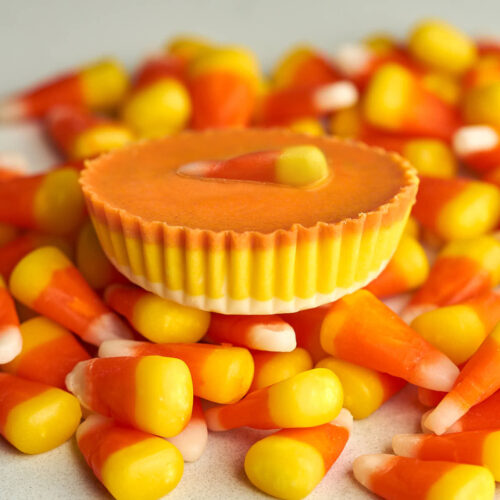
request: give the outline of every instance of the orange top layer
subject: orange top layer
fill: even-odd
[[[232,230],[237,232],[254,231],[270,233],[278,229],[289,229],[296,223],[308,228],[319,222],[334,223],[376,210],[382,205],[391,201],[409,181],[401,162],[393,156],[352,143],[325,137],[312,137],[281,130],[253,130],[210,131],[203,133],[188,133],[140,144],[105,155],[89,163],[83,177],[84,187],[101,201],[115,209],[121,209],[148,222],[159,221],[174,226],[217,231]],[[278,184],[190,177],[177,174],[177,168],[186,163],[203,160],[219,160],[255,151],[274,150],[289,146],[311,144],[323,149],[333,174],[325,182],[310,188],[296,188]]]

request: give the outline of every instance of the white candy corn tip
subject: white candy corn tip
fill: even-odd
[[[451,390],[459,374],[459,368],[447,357],[442,353],[438,353],[427,359],[421,359],[415,368],[413,376],[412,382],[418,386],[437,391],[447,392]]]
[[[253,349],[265,351],[278,352],[291,352],[297,347],[295,332],[289,324],[283,322],[278,328],[277,325],[268,326],[264,324],[258,324],[250,327],[247,336],[248,347]]]
[[[460,157],[464,157],[476,153],[493,149],[498,145],[499,141],[498,133],[491,127],[484,125],[477,125],[475,126],[470,126],[462,127],[454,134],[452,143],[454,152]]]
[[[16,326],[7,326],[0,329],[0,364],[8,363],[18,356],[22,349],[22,336],[18,327]]]
[[[77,442],[90,432],[104,424],[112,420],[99,414],[92,413],[81,423],[77,429],[76,434],[76,438]]]
[[[320,111],[329,112],[350,107],[354,105],[358,100],[359,94],[357,88],[351,82],[343,81],[332,83],[333,84],[324,85],[316,90],[314,96],[315,105]]]
[[[0,167],[5,167],[14,172],[21,174],[28,174],[28,164],[26,158],[22,155],[18,153],[14,152],[0,152]]]
[[[19,120],[24,118],[26,114],[26,109],[22,102],[15,99],[9,99],[0,102],[0,122],[6,122]]]
[[[350,43],[339,46],[341,47],[333,54],[333,61],[335,65],[341,73],[350,78],[354,78],[363,72],[370,62],[372,58],[372,54],[369,48],[367,48],[363,43]]]
[[[410,305],[404,308],[400,315],[401,319],[407,323],[407,324],[411,324],[412,321],[419,316],[425,313],[433,310],[437,308],[437,306],[433,304],[421,304],[419,305]]]
[[[109,312],[101,315],[92,321],[82,337],[85,341],[98,346],[103,342],[107,340],[122,339],[132,339],[133,335],[131,330],[115,313]]]
[[[86,407],[86,408],[90,408],[90,406],[86,400],[87,386],[86,379],[87,381],[86,371],[87,373],[87,366],[93,362],[92,358],[91,360],[82,361],[76,364],[72,371],[68,373],[65,379],[65,382],[67,390],[75,395],[82,405]]]
[[[179,450],[183,457],[185,462],[195,462],[201,457],[207,445],[208,435],[207,425],[204,419],[200,418],[193,418],[182,432],[176,436],[166,439],[171,443]]]
[[[206,423],[208,430],[216,432],[228,430],[221,422],[219,416],[221,407],[214,407],[207,410],[205,414]]]
[[[330,422],[330,424],[335,426],[344,428],[348,431],[350,436],[352,434],[353,426],[353,417],[349,410],[342,408],[339,413],[337,417]]]
[[[465,408],[448,395],[439,403],[437,407],[428,413],[423,420],[422,426],[438,435],[440,435],[444,433],[467,412],[467,408]]]
[[[130,356],[134,356],[134,351],[136,346],[141,343],[140,341],[119,339],[117,340],[108,340],[103,342],[99,347],[98,352],[98,356],[101,358],[113,357]]]
[[[418,454],[419,449],[423,440],[425,439],[425,435],[419,434],[400,434],[394,436],[392,440],[392,447],[395,454],[400,456],[412,458],[416,458]]]
[[[395,455],[385,454],[373,454],[369,455],[364,455],[356,458],[353,463],[353,473],[356,480],[364,486],[369,489],[371,488],[371,479],[377,472],[389,467],[390,463],[396,459]]]
[[[204,161],[197,161],[182,165],[177,169],[177,173],[182,175],[191,176],[204,177],[209,173],[212,162]]]

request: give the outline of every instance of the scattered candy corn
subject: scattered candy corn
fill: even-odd
[[[9,98],[0,104],[0,121],[5,121],[34,118],[39,118],[45,115],[49,110],[58,105],[69,105],[88,108],[94,110],[107,110],[115,108],[123,98],[128,86],[128,79],[120,63],[112,59],[103,59],[80,69],[54,78],[20,94]]]
[[[208,162],[196,162],[183,165],[177,171],[181,174],[202,177],[277,183],[298,187],[305,187],[323,181],[329,174],[329,168],[323,152],[317,147],[310,145],[287,147],[281,151],[261,151],[219,161]]]
[[[90,359],[89,355],[70,332],[51,320],[43,317],[36,317],[21,324],[20,328],[22,339],[22,350],[18,356],[9,363],[2,366],[3,370],[14,375],[45,384],[65,389],[65,378],[78,362]]]
[[[129,285],[111,285],[105,291],[105,300],[112,309],[125,316],[135,329],[145,337],[154,342],[162,343],[167,342],[196,342],[204,336],[209,326],[211,319],[210,313],[178,304],[145,291],[137,287]]]
[[[401,378],[422,387],[437,390],[450,390],[458,375],[458,369],[448,357],[444,355],[408,326],[391,310],[367,290],[361,290],[346,296],[331,304],[321,326],[321,342],[323,349],[335,357]]]
[[[426,428],[438,434],[442,434],[459,419],[473,406],[483,401],[500,388],[500,326],[497,326],[468,361],[462,370],[453,388],[443,399],[434,410],[429,413],[424,422]]]
[[[299,499],[308,495],[324,477],[342,452],[352,431],[352,417],[347,410],[342,409],[337,418],[330,422],[317,427],[301,429],[283,429],[256,442],[246,454],[244,466],[246,475],[252,484],[262,491],[274,497],[282,499]]]
[[[337,375],[342,385],[344,396],[344,407],[348,409],[355,419],[362,419],[367,417],[379,408],[383,403],[389,399],[406,385],[405,381],[399,378],[367,368],[345,361],[331,357],[327,357],[316,364],[317,368],[327,368]]]
[[[298,374],[288,379],[265,388],[260,389],[249,394],[239,402],[229,405],[210,408],[206,413],[208,429],[212,431],[222,431],[244,426],[261,429],[292,428],[312,427],[324,424],[335,418],[339,413],[342,406],[343,396],[342,387],[338,378],[329,370],[322,368],[316,368]]]
[[[500,478],[500,431],[473,431],[449,434],[438,436],[427,434],[403,434],[394,436],[391,444],[396,455],[425,460],[438,460],[463,463],[484,466],[490,470],[497,482]]]
[[[178,359],[156,356],[145,356],[143,357],[125,357],[94,359],[78,363],[66,378],[67,388],[76,395],[83,406],[89,409],[141,430],[164,437],[170,437],[179,434],[187,424],[191,415],[193,400],[192,380],[188,368],[184,362]]]
[[[165,440],[137,430],[121,426],[112,420],[96,414],[92,414],[81,424],[77,431],[77,444],[86,461],[96,476],[114,497],[119,500],[129,500],[137,498],[148,499],[154,499],[161,498],[175,488],[182,476],[184,467],[181,454],[172,444]]]
[[[27,380],[5,373],[0,373],[0,433],[6,440],[23,453],[30,454],[36,454],[45,452],[57,447],[69,439],[75,431],[81,419],[81,411],[79,403],[75,397],[60,389],[51,387],[47,385]]]
[[[0,364],[7,363],[15,358],[21,352],[23,341],[19,328],[19,320],[13,300],[6,288],[4,281],[0,274]]]
[[[428,461],[385,454],[359,456],[353,463],[354,476],[361,484],[374,493],[385,499],[392,500],[404,499],[421,500],[451,500],[461,498],[470,498],[471,492],[477,500],[493,500],[495,489],[494,478],[489,470],[483,467],[442,461]]]
[[[254,370],[254,362],[248,350],[242,348],[225,345],[221,346],[195,343],[191,344],[153,344],[146,342],[117,340],[104,342],[99,349],[99,357],[136,356],[164,356],[180,359],[187,364],[192,376],[194,394],[204,399],[222,404],[234,403],[242,398],[248,391],[253,378]]]
[[[271,315],[265,316],[251,316],[225,315],[212,313],[211,317],[210,326],[207,333],[207,339],[215,343],[227,343],[252,349],[265,351],[280,352],[288,352],[293,351],[296,347],[296,342],[294,330],[291,326],[279,317]]]
[[[58,249],[54,247],[41,247],[25,256],[14,269],[10,277],[10,289],[16,299],[41,314],[59,323],[78,335],[87,342],[98,345],[103,341],[118,338],[131,338],[132,334],[126,325],[113,313],[106,306],[85,281],[78,271],[64,254]]]
[[[78,172],[72,168],[62,168],[51,172],[30,176],[25,176],[0,182],[0,221],[21,227],[40,231],[50,234],[68,234],[75,230],[83,219],[84,209],[83,195],[78,184]]]

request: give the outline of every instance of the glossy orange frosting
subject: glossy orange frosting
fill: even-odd
[[[319,222],[334,223],[376,210],[393,199],[408,182],[405,171],[399,160],[380,151],[330,137],[312,137],[284,131],[252,129],[248,130],[218,131],[199,133],[186,133],[149,142],[140,143],[89,162],[87,171],[84,175],[87,189],[109,206],[149,222],[159,221],[172,226],[219,231],[231,230],[237,232],[255,231],[267,234],[279,229],[289,229],[296,223],[308,228]],[[189,177],[177,174],[178,167],[187,163],[203,160],[219,160],[255,151],[280,149],[284,146],[311,144],[320,148],[326,156],[332,175],[320,184],[310,188],[295,188],[277,184],[242,181]]]

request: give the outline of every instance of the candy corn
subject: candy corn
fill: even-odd
[[[429,271],[429,263],[424,249],[417,240],[409,236],[403,235],[396,251],[389,263],[379,276],[365,288],[378,297],[381,298],[387,297],[412,290],[423,284],[427,278]]]
[[[113,283],[126,283],[128,280],[120,273],[116,269],[107,258],[103,251],[91,222],[88,222],[81,227],[77,240],[75,260],[78,269],[84,278],[91,287],[97,290],[101,290]]]
[[[88,108],[94,110],[109,110],[115,108],[124,96],[128,86],[128,80],[123,68],[117,61],[110,59],[103,59],[74,72],[70,72],[43,83],[18,95],[9,98],[0,104],[0,121],[36,118],[44,116],[49,110],[58,105],[69,105]]]
[[[471,89],[465,93],[462,109],[464,119],[467,124],[488,125],[494,127],[500,128],[500,120],[499,116],[500,106],[500,81],[484,85]]]
[[[273,126],[286,125],[299,118],[322,116],[337,110],[353,106],[358,101],[358,93],[355,86],[346,80],[313,87],[302,87],[285,89],[273,91],[264,97],[259,114],[259,123],[266,126]]]
[[[329,370],[321,368],[306,371],[266,388],[260,389],[249,394],[239,402],[229,405],[210,408],[206,413],[208,429],[212,431],[222,431],[244,426],[261,429],[292,428],[312,427],[324,424],[330,421],[338,415],[342,406],[343,398],[342,387],[338,378]]]
[[[132,142],[134,138],[130,129],[124,125],[109,119],[94,115],[87,111],[72,107],[56,107],[47,116],[46,123],[48,135],[59,151],[70,160],[75,160],[94,157],[98,155],[124,146]]]
[[[384,130],[395,132],[406,135],[425,136],[447,140],[452,136],[458,126],[458,118],[454,108],[427,90],[409,70],[397,64],[387,64],[378,69],[371,79],[364,96],[363,105],[363,115],[369,124]]]
[[[246,316],[230,315],[225,315],[213,313],[211,317],[210,326],[207,333],[207,339],[212,342],[217,343],[227,343],[252,349],[265,351],[280,352],[288,352],[293,351],[296,347],[296,342],[294,330],[290,325],[280,318],[276,316],[262,316],[250,315]]]
[[[420,227],[418,223],[414,217],[410,216],[405,226],[404,230],[404,234],[418,240],[420,233]]]
[[[21,324],[20,328],[22,339],[22,350],[18,356],[9,363],[1,367],[4,371],[30,380],[65,389],[65,377],[78,362],[90,359],[89,355],[69,331],[55,323],[51,320],[43,317],[36,317]]]
[[[460,365],[469,359],[474,353],[500,320],[500,295],[495,292],[486,292],[458,304],[447,306],[423,313],[412,321],[411,327],[430,343],[450,358],[455,364]]]
[[[443,436],[438,436],[427,434],[403,434],[394,436],[392,442],[394,453],[401,456],[426,460],[439,460],[484,466],[490,470],[496,481],[500,480],[500,431],[472,431],[460,433],[447,434]]]
[[[6,363],[12,360],[21,352],[23,341],[19,328],[19,321],[13,300],[5,286],[5,283],[0,274],[0,364]]]
[[[295,313],[280,315],[295,331],[297,345],[307,351],[311,357],[314,364],[329,355],[322,347],[320,340],[320,331],[323,320],[328,311],[329,304],[315,308],[299,311]]]
[[[185,462],[193,462],[198,460],[201,456],[206,448],[208,437],[208,433],[207,426],[203,410],[199,399],[194,397],[192,414],[188,424],[178,435],[168,438],[168,441],[174,445],[180,452]]]
[[[421,177],[417,200],[412,213],[422,226],[435,232],[438,236],[447,241],[477,237],[495,228],[500,218],[500,190],[491,184],[469,180],[464,178],[444,179]]]
[[[462,74],[473,65],[476,59],[477,55],[475,44],[468,36],[452,26],[444,22],[436,20],[430,20],[419,23],[410,33],[408,48],[410,52],[416,60],[437,70],[457,74]]]
[[[252,382],[254,371],[254,362],[248,350],[242,348],[225,345],[220,346],[194,343],[190,344],[153,344],[146,342],[117,340],[104,342],[99,349],[99,356],[104,357],[131,356],[164,356],[180,359],[187,364],[192,376],[194,394],[204,399],[222,404],[234,403],[239,400],[247,393]]]
[[[193,108],[192,127],[197,130],[210,128],[239,127],[248,125],[255,110],[260,73],[257,62],[252,54],[245,49],[237,47],[225,47],[202,51],[200,55],[193,60],[189,68],[188,78]]]
[[[167,53],[180,59],[188,63],[193,61],[203,54],[215,48],[213,42],[203,37],[188,35],[181,35],[171,39],[166,46],[165,49]]]
[[[76,229],[82,220],[84,212],[84,204],[82,192],[78,184],[78,172],[72,168],[62,168],[48,173],[16,178],[0,182],[0,221],[29,229],[37,230],[51,234],[67,234]]]
[[[454,106],[458,105],[461,100],[463,92],[462,85],[462,81],[454,75],[437,70],[432,70],[425,73],[421,78],[421,82],[424,88],[425,88],[445,102]]]
[[[274,89],[278,89],[302,87],[315,86],[334,82],[339,79],[338,73],[330,63],[323,55],[313,48],[306,45],[300,45],[289,50],[278,63],[272,74],[272,85]]]
[[[196,162],[183,165],[178,170],[179,174],[203,177],[276,183],[299,187],[310,186],[327,178],[329,174],[328,164],[322,151],[317,147],[310,145],[288,147],[282,150],[260,151],[219,161]]]
[[[140,70],[132,92],[127,99],[121,111],[123,120],[139,137],[152,138],[174,133],[184,128],[191,116],[191,99],[182,79],[183,69],[180,60],[171,56],[163,56],[148,60]]]
[[[495,489],[494,478],[489,470],[480,466],[441,461],[428,461],[385,454],[359,456],[353,463],[354,477],[369,490],[385,499],[392,500],[406,499],[411,500],[450,500],[473,497],[478,500],[493,500]]]
[[[311,357],[305,349],[297,348],[290,352],[276,353],[260,351],[255,351],[251,354],[254,360],[255,368],[254,377],[251,386],[249,390],[252,391],[266,387],[287,379],[296,374],[305,371],[309,370],[313,367]]]
[[[352,417],[347,410],[342,409],[337,418],[331,422],[317,427],[301,429],[283,429],[256,442],[247,452],[244,465],[246,474],[251,483],[262,491],[274,497],[285,499],[299,499],[308,495],[323,478],[342,452],[352,431]]]
[[[75,431],[81,419],[81,411],[79,403],[75,397],[62,390],[43,384],[26,380],[6,373],[0,373],[0,433],[6,440],[23,453],[32,454],[42,453],[57,447],[70,438]]]
[[[442,399],[446,394],[446,392],[436,391],[419,387],[417,390],[417,397],[419,402],[423,405],[427,407],[435,407]]]
[[[483,401],[500,388],[500,329],[498,325],[468,361],[462,370],[453,388],[426,418],[424,424],[426,428],[438,434],[442,434],[459,419],[473,406]]]
[[[325,131],[321,121],[315,118],[301,118],[291,122],[288,127],[292,131],[312,136],[316,136],[323,135]]]
[[[182,476],[184,467],[181,454],[172,444],[165,440],[140,431],[121,426],[112,420],[93,413],[79,427],[77,431],[77,444],[86,461],[96,476],[114,497],[118,500],[130,500],[139,498],[147,500],[152,500],[160,498],[167,494],[176,487]]]
[[[442,141],[434,139],[414,139],[407,142],[401,154],[413,164],[420,175],[432,177],[440,177],[447,178],[452,177],[456,174],[457,168],[457,162],[451,150],[447,144]]]
[[[362,419],[367,417],[379,408],[383,403],[389,399],[406,385],[405,381],[399,378],[332,357],[327,357],[316,364],[317,368],[327,368],[337,375],[343,387],[344,399],[344,407],[348,409],[355,419]]]
[[[28,231],[0,247],[0,275],[2,275],[7,279],[18,262],[26,255],[37,248],[48,245],[57,247],[68,256],[71,256],[72,250],[69,242],[64,237],[49,236],[39,233]]]
[[[143,357],[125,357],[94,359],[78,363],[66,378],[67,388],[76,395],[82,405],[89,409],[141,430],[164,437],[170,437],[179,434],[187,424],[191,415],[193,400],[193,392],[191,376],[185,363],[178,359],[156,356],[145,356]]]
[[[462,84],[465,90],[486,86],[500,81],[500,53],[497,46],[494,51],[490,53],[485,52],[481,54],[476,62],[462,78]],[[480,53],[484,50],[478,43],[478,48]]]
[[[479,173],[488,171],[500,166],[500,137],[498,132],[492,127],[485,125],[471,125],[458,129],[453,138],[453,147],[456,154],[465,164]]]
[[[116,338],[131,338],[132,334],[126,325],[113,313],[106,306],[85,281],[78,271],[61,251],[54,247],[41,247],[25,256],[17,265],[12,272],[10,279],[10,288],[14,297],[22,303],[62,325],[78,335],[87,342],[98,345],[103,341]]]
[[[391,310],[367,290],[360,290],[352,294],[345,296],[331,305],[321,327],[321,342],[323,349],[335,357],[401,378],[416,385],[432,389],[445,391],[451,389],[459,372],[451,360],[435,348],[409,327]]]
[[[125,316],[137,331],[153,342],[196,342],[202,338],[207,331],[210,321],[210,313],[178,304],[145,291],[137,287],[129,285],[112,285],[105,291],[105,300],[112,309]]]
[[[408,305],[400,315],[409,323],[418,315],[441,306],[456,304],[482,292],[488,291],[500,282],[500,244],[495,237],[487,235],[472,239],[451,242],[445,246],[438,256],[431,269],[427,280],[423,285],[413,296]]]

